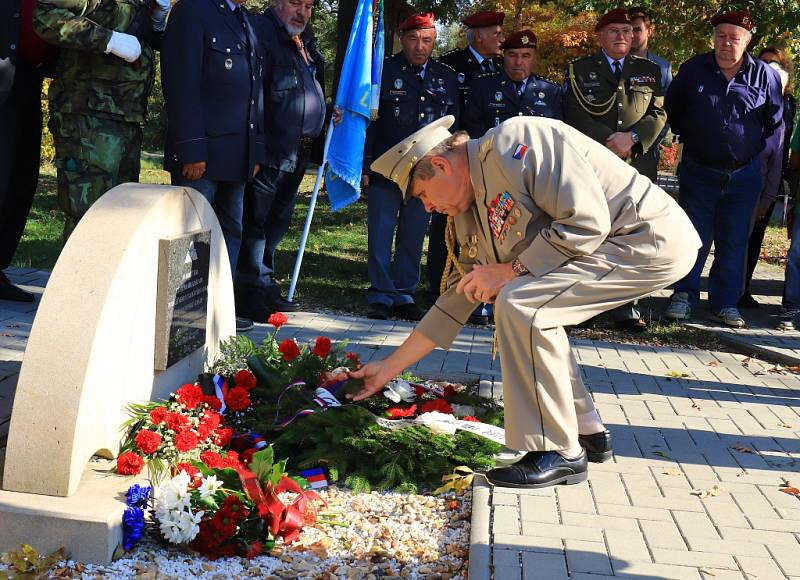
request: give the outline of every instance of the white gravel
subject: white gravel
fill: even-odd
[[[61,562],[50,571],[49,577],[96,579],[101,578],[174,579],[197,578],[220,580],[257,577],[274,579],[307,578],[328,580],[417,578],[452,580],[466,577],[469,546],[469,520],[471,512],[471,491],[458,498],[394,494],[354,494],[348,490],[331,487],[319,492],[329,505],[323,512],[331,513],[336,525],[321,522],[305,528],[299,541],[287,546],[279,544],[270,554],[251,559],[227,558],[212,562],[196,554],[164,546],[153,540],[146,539],[134,550],[107,566],[85,565],[71,561]],[[8,569],[0,562],[0,570]]]

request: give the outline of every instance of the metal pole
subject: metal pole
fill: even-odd
[[[327,156],[333,131],[333,119],[331,119],[326,135],[323,152],[323,159],[318,169],[310,203],[298,252],[287,297],[288,301],[292,302],[296,287],[307,241],[318,195],[321,184],[325,166],[327,162]]]

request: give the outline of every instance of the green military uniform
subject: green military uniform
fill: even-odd
[[[141,125],[145,119],[147,100],[154,81],[154,53],[145,39],[152,34],[148,0],[39,0],[34,13],[34,28],[40,36],[61,49],[49,95],[50,111],[50,129],[53,135],[56,152],[55,164],[58,171],[58,202],[65,215],[64,241],[82,216],[101,195],[121,182],[138,182],[142,136]],[[141,45],[141,56],[132,64],[115,55],[104,53],[114,30],[138,36]]]
[[[566,93],[565,122],[602,144],[614,132],[635,132],[639,138],[639,143],[635,144],[629,162],[632,166],[655,182],[656,176],[654,169],[644,154],[657,144],[658,137],[666,122],[666,114],[663,108],[664,97],[661,81],[660,67],[652,61],[629,54],[624,60],[619,82],[615,76],[604,53],[600,51],[594,54],[574,60],[568,66],[566,76]]]

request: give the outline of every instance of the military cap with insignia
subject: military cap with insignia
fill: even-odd
[[[537,48],[538,42],[536,35],[531,30],[523,30],[510,34],[501,45],[501,50],[527,48]]]
[[[463,19],[462,22],[467,28],[478,28],[492,26],[502,26],[505,15],[503,12],[483,11],[479,11]]]
[[[397,184],[404,198],[406,197],[411,171],[418,161],[443,141],[451,136],[449,129],[455,121],[455,116],[447,115],[434,121],[410,135],[401,142],[390,148],[373,162],[370,167],[374,171],[381,174]]]
[[[401,22],[398,27],[399,31],[404,31],[435,28],[435,17],[433,12],[428,12],[426,13],[414,13]]]
[[[752,32],[754,27],[754,23],[750,13],[746,10],[739,10],[741,11],[736,11],[718,14],[712,18],[711,23],[714,27],[720,24],[732,24],[741,27],[748,31]]]
[[[617,8],[612,10],[611,10],[599,18],[595,27],[595,32],[598,32],[608,25],[613,24],[631,24],[630,16],[627,8]]]

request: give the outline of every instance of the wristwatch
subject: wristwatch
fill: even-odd
[[[640,142],[640,138],[638,134],[634,131],[632,131],[630,132],[633,143],[635,144]]]
[[[529,273],[529,271],[525,265],[517,258],[514,258],[511,263],[512,271],[518,276],[524,275]]]

